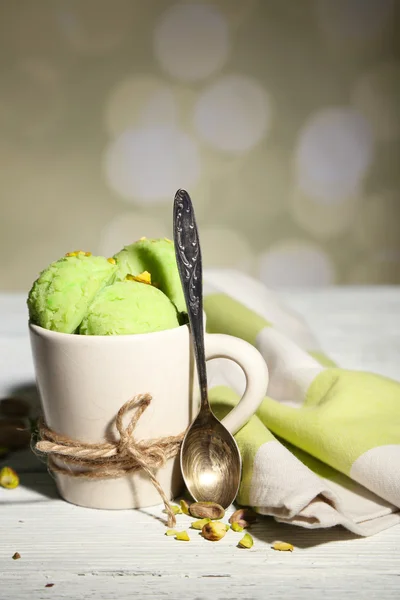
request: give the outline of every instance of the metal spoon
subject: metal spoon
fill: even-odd
[[[183,190],[178,190],[174,202],[174,241],[178,268],[186,302],[196,362],[201,395],[200,410],[187,432],[181,446],[180,460],[182,475],[188,490],[196,501],[210,501],[215,502],[226,508],[234,501],[238,491],[241,475],[241,456],[235,440],[231,434],[214,415],[209,405],[206,366],[204,346],[203,313],[202,280],[202,260],[198,232],[192,203],[189,194]]]

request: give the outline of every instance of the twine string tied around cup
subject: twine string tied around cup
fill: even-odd
[[[34,446],[36,452],[46,455],[48,467],[51,472],[59,473],[74,477],[83,477],[91,479],[104,479],[117,478],[141,470],[145,472],[163,500],[168,518],[168,526],[173,528],[176,524],[176,518],[168,498],[154,473],[158,469],[164,466],[168,459],[175,457],[179,452],[185,432],[178,435],[146,440],[135,440],[133,435],[138,421],[153,399],[150,394],[138,394],[124,404],[118,411],[115,422],[119,437],[115,442],[87,443],[75,440],[56,432],[49,428],[43,420],[39,420],[38,431],[38,440]],[[127,427],[123,422],[124,418],[129,411],[134,411]],[[63,466],[54,459],[58,459],[63,461]]]

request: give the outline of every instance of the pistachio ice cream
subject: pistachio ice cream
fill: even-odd
[[[140,240],[130,245],[125,247],[118,253],[114,257],[117,263],[119,276],[122,280],[128,273],[136,275],[144,271],[150,272],[153,282],[171,301],[176,307],[179,312],[186,312],[186,306],[175,256],[175,251],[173,241],[166,239],[153,239],[141,238]]]
[[[124,280],[103,288],[97,295],[88,309],[79,328],[79,333],[85,335],[121,335],[147,333],[175,328],[179,326],[177,311],[172,303],[163,292],[149,284],[133,280]]]
[[[28,297],[28,307],[31,322],[46,329],[67,333],[74,333],[79,326],[87,312],[88,308],[101,289],[114,281],[117,270],[117,266],[102,256],[93,256],[89,253],[80,251],[75,253],[71,253],[51,264],[43,270],[33,285]]]
[[[143,238],[118,252],[113,258],[93,256],[88,252],[80,251],[70,252],[44,269],[34,283],[28,295],[28,309],[31,323],[53,331],[86,335],[123,335],[161,331],[179,326],[179,313],[185,311],[185,303],[175,258],[174,244],[169,240]]]

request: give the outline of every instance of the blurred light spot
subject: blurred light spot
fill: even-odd
[[[386,191],[379,194],[374,195],[366,199],[359,213],[354,229],[355,238],[362,247],[377,250],[382,248],[393,249],[400,249],[400,193],[397,191]]]
[[[238,232],[227,228],[211,227],[206,227],[201,231],[202,253],[203,262],[206,268],[235,268],[248,273],[254,272],[255,257],[253,252],[247,239]]]
[[[136,13],[141,14],[130,0],[87,0],[57,0],[56,5],[58,22],[61,30],[72,47],[83,54],[94,54],[106,52],[113,49],[121,43],[129,33]]]
[[[178,113],[178,107],[171,87],[155,77],[147,76],[139,76],[126,79],[118,84],[112,91],[107,101],[105,116],[106,128],[111,135],[117,135],[129,128],[139,125],[173,125],[177,123]]]
[[[260,256],[260,278],[267,285],[275,287],[327,286],[334,283],[335,277],[335,270],[330,258],[322,248],[312,243],[295,240],[286,240],[273,245]]]
[[[352,100],[357,109],[366,116],[372,124],[376,138],[384,142],[396,139],[400,136],[400,63],[386,63],[378,66],[360,77],[354,87],[352,95]]]
[[[256,145],[265,135],[270,122],[270,111],[267,93],[257,81],[249,77],[238,75],[228,75],[220,78],[200,95],[195,107],[194,120],[197,133],[207,142],[219,150],[236,153],[246,152]]]
[[[373,138],[370,126],[364,117],[358,112],[352,108],[345,107],[341,108],[327,108],[316,113],[306,122],[299,135],[295,152],[296,165],[298,186],[303,192],[321,203],[331,204],[339,202],[344,198],[354,195],[373,158]]]
[[[290,214],[302,229],[317,238],[322,240],[331,238],[343,233],[353,226],[360,210],[360,196],[357,194],[348,198],[343,198],[339,201],[333,204],[322,203],[302,193],[297,189],[292,192],[290,200]]]
[[[179,187],[190,188],[196,184],[200,176],[200,161],[196,143],[187,135],[173,127],[153,127],[133,128],[124,132],[111,143],[105,152],[105,169],[108,185],[124,198],[142,204],[152,204],[162,201],[171,202],[176,191]]]
[[[154,52],[163,69],[170,75],[182,81],[190,82],[204,79],[223,67],[228,57],[230,46],[228,25],[222,13],[214,5],[197,3],[191,4],[180,3],[172,6],[161,17],[154,30]]]
[[[116,215],[104,229],[101,236],[99,251],[103,256],[112,256],[125,246],[134,242],[142,237],[155,238],[162,238],[167,237],[170,233],[162,222],[154,218],[132,211]]]
[[[368,40],[379,35],[392,17],[395,6],[395,0],[316,0],[317,21],[323,32],[338,41],[356,40]]]

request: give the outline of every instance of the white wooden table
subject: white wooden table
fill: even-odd
[[[0,490],[0,600],[79,599],[124,600],[132,597],[166,599],[292,599],[296,600],[353,598],[359,600],[400,598],[400,527],[395,527],[370,538],[356,538],[342,529],[311,531],[278,524],[266,517],[253,528],[255,543],[250,551],[237,549],[228,535],[215,545],[194,535],[190,543],[180,542],[164,536],[165,527],[153,516],[161,516],[161,506],[153,510],[112,512],[89,510],[70,505],[58,498],[53,481],[33,457],[27,452],[13,455],[7,462],[21,474],[21,486],[14,490]],[[284,299],[305,316],[330,355],[344,366],[371,370],[395,378],[400,379],[400,288],[362,289],[347,288],[317,291],[298,291],[284,294]],[[0,396],[18,391],[35,401],[34,376],[27,333],[24,296],[2,294],[0,298]],[[274,552],[269,546],[274,539],[283,539],[296,545],[293,553]],[[22,559],[12,560],[13,552],[19,552]]]

